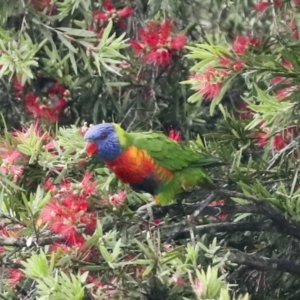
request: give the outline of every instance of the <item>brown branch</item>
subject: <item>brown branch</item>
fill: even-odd
[[[214,234],[222,232],[250,231],[267,231],[271,232],[275,231],[272,226],[272,222],[259,221],[261,222],[244,222],[232,223],[228,222],[212,224],[208,224],[196,226],[193,230],[195,235],[206,234],[204,233],[210,234]],[[162,236],[162,241],[171,240],[187,239],[190,238],[190,228],[186,227],[182,230],[177,231],[178,227],[177,226],[175,233],[173,229],[173,234],[169,232]]]
[[[0,237],[0,246],[10,246],[21,247],[25,247],[29,248],[30,247],[34,244],[40,246],[50,245],[56,242],[61,242],[66,240],[63,237],[59,236],[56,235],[56,236],[40,238],[38,240],[35,238],[32,239],[32,243],[28,244],[28,242],[29,238],[6,238]]]
[[[248,254],[240,252],[236,253],[230,253],[228,257],[229,261],[236,263],[240,265],[245,265],[250,266],[256,269],[265,270],[270,270],[283,272],[287,272],[300,275],[300,264],[294,261],[287,260],[281,259],[283,260],[269,258],[260,256],[253,254]]]
[[[200,211],[200,215],[216,216],[220,214],[229,214],[244,213],[263,214],[263,211],[257,205],[253,204],[238,205],[234,204],[228,205],[222,205],[206,206]],[[153,215],[154,219],[159,219],[163,218],[167,215],[170,215],[172,217],[178,217],[188,215],[192,215],[199,206],[199,203],[191,204],[181,204],[173,203],[168,205],[163,206],[155,205],[151,207],[153,211]]]
[[[275,207],[270,204],[268,199],[262,199],[234,191],[230,191],[221,189],[217,192],[221,195],[229,197],[234,197],[243,199],[248,200],[255,203],[258,208],[260,209],[262,214],[269,217],[273,221],[273,225],[277,228],[277,231],[294,237],[300,240],[300,223],[290,219],[288,219],[279,211]]]

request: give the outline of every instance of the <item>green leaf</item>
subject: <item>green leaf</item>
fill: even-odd
[[[95,37],[95,33],[92,31],[81,29],[77,29],[65,27],[57,27],[56,29],[64,32],[70,35],[81,37]]]
[[[113,259],[112,256],[103,245],[100,245],[99,247],[101,254],[107,263],[108,262],[112,262]]]
[[[58,33],[57,35],[58,37],[61,41],[71,52],[75,53],[79,52],[78,51],[66,37],[62,34]]]

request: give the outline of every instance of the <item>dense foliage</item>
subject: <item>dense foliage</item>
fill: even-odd
[[[299,145],[299,102],[300,88],[299,30],[300,2],[296,0],[252,1],[161,0],[103,0],[1,0],[0,5],[0,105],[1,109],[0,178],[0,298],[5,299],[175,299],[299,299],[300,188],[298,179]],[[214,190],[194,189],[183,194],[171,204],[163,207],[154,206],[151,211],[138,210],[142,205],[153,201],[150,195],[135,192],[117,180],[101,162],[86,157],[83,136],[90,125],[103,121],[120,123],[127,130],[162,130],[171,138],[214,156],[229,164],[208,170],[219,189]]]

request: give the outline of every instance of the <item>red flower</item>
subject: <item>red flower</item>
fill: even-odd
[[[31,6],[33,7],[37,10],[41,12],[45,10],[46,8],[46,14],[49,15],[53,15],[55,12],[55,5],[51,4],[52,0],[31,0],[30,3]]]
[[[266,145],[270,140],[270,145],[273,150],[277,150],[278,151],[282,149],[288,145],[293,139],[296,135],[299,135],[298,131],[297,133],[295,127],[291,127],[291,128],[286,129],[281,132],[274,135],[275,136],[269,137],[267,136],[269,132],[269,128],[263,128],[261,132],[256,135],[257,140],[258,138],[257,144],[258,146],[262,146]],[[264,122],[260,125],[263,126]]]
[[[125,191],[121,191],[119,192],[109,196],[109,203],[114,207],[120,206],[124,205],[124,203],[126,199],[127,196]]]
[[[282,62],[283,66],[287,68],[288,69],[293,69],[293,67],[292,63],[288,61],[283,59]]]
[[[226,66],[227,67],[232,64],[232,60],[229,58],[224,56],[220,56],[219,58],[219,62],[222,66]]]
[[[127,17],[133,14],[133,9],[129,6],[127,6],[120,10],[117,10],[112,4],[110,0],[106,0],[104,5],[105,9],[105,11],[94,11],[93,15],[94,19],[99,20],[107,21],[107,20],[112,19],[119,20],[117,19],[122,18]]]
[[[15,92],[15,97],[20,98],[21,98],[24,87],[24,86],[21,80],[20,80],[15,76],[13,79],[13,85]]]
[[[279,98],[278,99],[278,100],[282,100],[290,96],[295,90],[299,90],[299,86],[290,86],[288,87],[287,87],[280,89],[275,92],[275,97]]]
[[[243,55],[250,46],[255,47],[259,47],[261,43],[261,42],[258,38],[249,36],[238,35],[240,36],[236,36],[233,42],[232,47],[233,51],[237,54],[239,54]]]
[[[50,122],[57,122],[63,110],[66,106],[68,101],[64,98],[59,98],[58,94],[53,94],[55,93],[48,94],[49,98],[44,98],[42,99],[35,94],[31,92],[32,93],[28,93],[25,97],[25,106],[28,112],[33,115],[33,117],[37,118],[41,118],[46,120]]]
[[[154,219],[152,223],[157,226],[161,223],[161,220],[159,219]]]
[[[127,17],[133,14],[133,9],[131,7],[127,6],[121,10],[118,11],[118,16],[122,18],[125,17]]]
[[[131,46],[134,51],[138,54],[142,52],[145,48],[145,46],[137,41],[131,40],[130,43]]]
[[[60,251],[64,254],[67,254],[72,252],[72,248],[69,246],[64,244],[58,243],[53,243],[55,244],[51,245],[50,250],[51,252],[55,252]]]
[[[25,168],[23,163],[28,161],[28,160],[19,150],[15,149],[9,149],[5,146],[7,145],[2,145],[0,155],[2,162],[0,166],[0,171],[4,174],[8,174],[13,176],[13,180],[14,184],[21,177]]]
[[[243,61],[234,61],[227,57],[221,56],[219,58],[219,63],[223,66],[234,71],[238,71],[243,68],[244,68],[245,65]]]
[[[105,207],[113,207],[113,210],[116,210],[117,207],[120,206],[124,205],[127,195],[126,196],[126,191],[120,191],[112,195],[110,194],[106,197],[100,200],[100,206]]]
[[[56,187],[53,182],[52,178],[49,178],[44,182],[43,187],[48,191],[55,191],[56,189]]]
[[[170,48],[176,50],[180,50],[184,47],[187,42],[187,37],[185,35],[181,34],[182,35],[179,35],[175,37],[171,38],[170,44]]]
[[[297,24],[295,20],[294,20],[290,22],[287,22],[287,25],[290,30],[291,28],[292,34],[292,35],[295,39],[299,39],[299,33]]]
[[[142,59],[145,63],[154,64],[165,66],[171,62],[174,51],[181,50],[187,42],[186,36],[182,34],[172,37],[171,32],[173,28],[173,25],[170,20],[167,19],[162,23],[155,21],[148,22],[145,28],[139,29],[138,33],[139,41],[131,40],[130,43],[132,48],[136,54],[142,57]]]
[[[269,4],[268,2],[261,1],[263,2],[260,2],[254,6],[254,9],[257,11],[261,12],[267,9],[265,8],[268,8]]]
[[[209,206],[221,206],[225,205],[225,201],[223,199],[221,200],[214,201],[209,204]],[[223,221],[227,218],[228,215],[226,214],[219,214],[217,217]]]
[[[223,81],[228,75],[229,73],[225,70],[220,69],[216,69],[213,67],[209,67],[207,71],[204,72],[199,74],[195,74],[190,76],[190,80],[191,80],[193,85],[193,89],[198,91],[202,96],[208,100],[211,100],[219,94],[221,90]]]
[[[178,142],[182,141],[181,134],[181,132],[180,131],[176,131],[172,129],[170,131],[169,129],[168,136],[169,138],[173,140]]]
[[[237,105],[237,110],[239,115],[238,115],[240,119],[244,120],[249,119],[249,118],[252,117],[252,113],[253,114],[251,110],[248,107],[247,103],[243,102],[242,102]]]
[[[143,61],[146,63],[152,64],[151,63],[163,66],[169,65],[172,59],[171,53],[168,50],[164,49],[157,49],[159,50],[152,51],[148,54],[143,57]]]
[[[92,180],[93,175],[91,173],[87,172],[84,175],[82,180],[80,184],[79,185],[81,191],[81,195],[89,196],[95,193],[96,189],[96,182]]]
[[[62,181],[58,190],[53,188],[52,184],[50,182],[50,190],[55,191],[55,194],[49,203],[45,206],[40,215],[40,221],[48,223],[51,230],[54,233],[62,235],[70,245],[76,245],[80,247],[84,244],[85,240],[82,235],[82,230],[84,230],[88,234],[92,234],[95,229],[96,223],[95,214],[87,212],[88,208],[88,204],[91,194],[95,192],[96,184],[92,179],[90,174],[86,172],[80,184],[76,184],[66,180]],[[79,230],[79,226],[84,228]]]
[[[273,78],[272,78],[270,82],[272,85],[275,85],[283,81],[285,78],[281,76],[277,76]]]
[[[19,282],[24,278],[24,273],[22,272],[18,269],[14,268],[10,268],[8,271],[8,278],[7,282],[10,288],[13,289],[14,289]]]
[[[234,71],[238,71],[245,67],[245,66],[244,62],[240,62],[242,61],[238,62],[237,62],[233,64],[232,68]]]

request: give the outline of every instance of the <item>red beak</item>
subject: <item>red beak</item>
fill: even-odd
[[[88,156],[90,156],[90,157],[94,155],[98,152],[98,147],[96,143],[92,142],[87,142],[85,148],[85,150]]]

